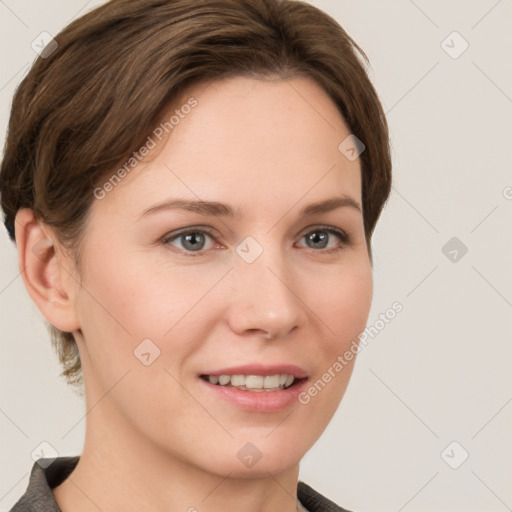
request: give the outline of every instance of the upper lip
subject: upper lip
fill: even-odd
[[[281,374],[292,375],[298,379],[304,378],[308,376],[308,374],[306,370],[298,366],[291,364],[268,365],[256,364],[249,364],[240,366],[226,368],[204,372],[204,375],[218,376],[223,375],[274,375]]]

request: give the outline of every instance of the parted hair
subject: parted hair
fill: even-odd
[[[0,171],[0,193],[5,225],[11,239],[15,242],[15,215],[20,208],[30,208],[41,221],[52,227],[60,243],[72,252],[80,270],[80,248],[89,211],[95,197],[92,191],[138,148],[142,146],[169,104],[188,86],[199,82],[238,76],[262,79],[272,75],[283,79],[298,76],[310,77],[323,88],[339,110],[351,133],[364,143],[365,149],[360,155],[363,215],[366,242],[372,264],[371,236],[391,189],[391,158],[388,127],[380,101],[368,75],[369,60],[364,52],[333,18],[307,2],[295,0],[111,0],[71,23],[55,36],[55,42],[37,58],[15,92]],[[83,394],[83,377],[79,353],[73,335],[48,325],[51,339],[63,369],[61,376]]]

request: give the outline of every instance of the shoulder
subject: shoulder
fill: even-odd
[[[316,491],[304,482],[300,481],[299,480],[297,490],[297,496],[299,500],[308,511],[309,512],[351,512],[341,507]]]
[[[48,458],[41,458],[36,461],[32,468],[28,485],[25,492],[14,505],[9,512],[61,512],[53,495],[52,488],[60,484],[72,471],[79,460],[79,456],[72,456],[68,457],[59,457],[54,459]]]

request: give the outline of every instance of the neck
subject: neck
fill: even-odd
[[[91,512],[117,510],[132,512],[143,510],[150,512],[211,512],[221,510],[225,512],[297,512],[297,500],[298,464],[276,475],[263,470],[247,475],[228,470],[215,472],[193,464],[157,446],[121,416],[112,406],[107,396],[87,405],[88,414],[84,447],[76,468],[63,483],[52,490],[62,512]]]

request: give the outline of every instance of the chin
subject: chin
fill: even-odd
[[[245,479],[252,478],[268,478],[270,474],[274,476],[285,472],[298,465],[304,454],[300,449],[300,445],[294,444],[287,446],[276,436],[276,443],[270,443],[268,439],[254,442],[246,441],[235,441],[236,448],[232,449],[227,447],[222,453],[209,453],[208,468],[210,472],[223,476],[230,474],[230,477]]]

